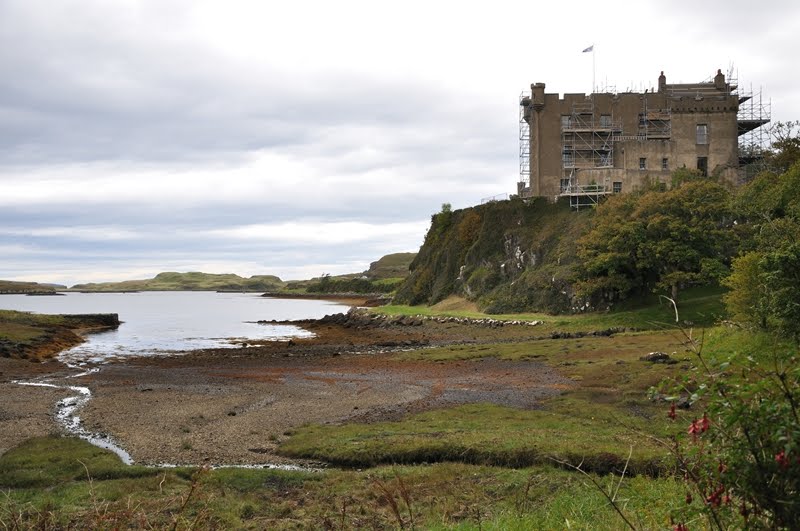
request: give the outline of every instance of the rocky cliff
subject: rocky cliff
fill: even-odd
[[[490,313],[529,311],[544,311],[556,313],[579,311],[586,307],[575,295],[572,287],[576,274],[576,241],[585,234],[592,220],[593,210],[574,212],[565,203],[551,204],[542,199],[528,202],[513,198],[455,211],[443,211],[433,216],[431,227],[419,252],[410,267],[410,275],[398,290],[396,302],[408,304],[433,304],[451,295],[460,295],[477,302],[481,308]]]

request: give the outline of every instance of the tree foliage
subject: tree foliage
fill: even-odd
[[[740,190],[736,199],[737,211],[750,228],[753,240],[743,250],[742,255],[734,261],[731,275],[725,282],[731,290],[726,296],[726,302],[733,317],[742,322],[759,328],[777,331],[796,340],[800,339],[800,161],[780,175],[765,172]]]
[[[800,160],[800,120],[796,121],[778,122],[773,125],[770,131],[772,138],[772,148],[767,157],[768,164],[772,167],[775,172],[780,173],[785,172]]]
[[[674,299],[680,287],[701,282],[716,282],[727,270],[734,248],[732,241],[732,218],[730,214],[730,193],[725,186],[707,179],[684,179],[676,181],[677,186],[668,190],[652,189],[644,193],[613,197],[598,207],[593,227],[580,242],[579,256],[584,260],[581,290],[585,296],[611,299],[649,290],[670,292]]]

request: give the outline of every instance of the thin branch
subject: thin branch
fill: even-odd
[[[678,323],[679,321],[679,316],[678,312],[677,305],[674,299],[671,298],[664,295],[659,295],[660,298],[663,298],[667,300],[672,303],[675,313],[675,322]]]
[[[619,489],[621,486],[632,456],[633,446],[630,446],[628,458],[627,458],[621,475],[615,491],[613,496],[613,500],[616,500],[618,493]]]
[[[582,469],[580,465],[576,466],[570,463],[555,458],[550,455],[549,459],[564,466],[571,468],[577,471],[587,477],[609,502],[613,508],[632,531],[636,531],[636,528],[626,517],[615,501],[591,475]]]

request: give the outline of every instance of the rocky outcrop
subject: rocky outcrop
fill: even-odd
[[[317,320],[307,320],[289,321],[294,324],[300,324],[312,322],[320,324],[333,324],[349,328],[371,328],[391,326],[402,326],[407,327],[420,326],[426,321],[441,323],[455,323],[476,326],[482,326],[494,328],[509,326],[535,326],[543,324],[543,321],[537,320],[530,321],[522,320],[504,320],[489,318],[477,318],[417,315],[409,316],[396,316],[373,313],[362,309],[354,308],[346,313],[340,313],[327,315]],[[261,324],[283,324],[287,321],[257,321]]]
[[[419,252],[410,267],[410,275],[397,291],[396,301],[403,304],[434,304],[452,295],[462,296],[477,303],[480,308],[488,313],[514,313],[532,311],[551,313],[576,313],[594,309],[576,293],[577,242],[590,225],[592,212],[573,212],[566,204],[551,204],[544,200],[526,201],[514,199],[507,201],[498,201],[456,211],[444,211],[433,216],[431,227]]]

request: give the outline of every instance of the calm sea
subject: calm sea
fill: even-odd
[[[243,339],[283,339],[310,335],[305,331],[292,325],[262,325],[254,322],[260,320],[290,320],[322,317],[327,314],[347,311],[347,306],[327,301],[265,298],[255,294],[200,292],[142,292],[138,293],[69,293],[63,296],[0,295],[0,308],[54,314],[117,313],[123,323],[118,330],[88,335],[88,341],[61,355],[68,362],[101,362],[113,357],[122,357],[134,355],[154,355],[191,349],[237,347]]]

